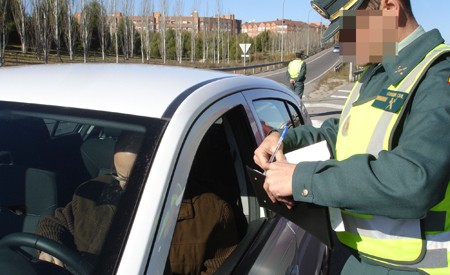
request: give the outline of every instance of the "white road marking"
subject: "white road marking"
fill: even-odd
[[[338,90],[338,92],[349,93],[352,91],[350,90]]]
[[[328,108],[342,110],[343,108],[343,106],[342,105],[327,103],[304,103],[305,107],[310,108]]]
[[[342,96],[334,95],[329,96],[332,98],[342,99],[346,99],[349,97],[347,96]]]
[[[305,86],[310,84],[316,80],[320,78],[333,68],[339,63],[342,61],[339,58],[331,67],[326,70],[320,75],[313,79],[308,81],[309,82],[305,83]]]

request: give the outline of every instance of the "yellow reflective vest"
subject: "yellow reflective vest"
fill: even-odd
[[[424,219],[392,219],[387,217],[357,214],[341,210],[342,219],[344,223],[345,231],[336,233],[342,243],[358,251],[362,257],[366,257],[383,265],[405,268],[418,269],[431,274],[450,274],[450,219],[446,219],[450,214],[450,189],[448,184],[446,194],[442,202],[432,208]],[[344,160],[356,154],[370,154],[377,157],[380,151],[384,150],[388,151],[392,149],[392,142],[393,134],[402,117],[416,87],[427,70],[438,57],[445,53],[450,52],[450,46],[443,44],[434,49],[396,86],[391,86],[387,89],[382,91],[375,99],[352,106],[358,98],[362,83],[356,83],[342,111],[336,145],[336,160]],[[424,223],[435,225],[436,231],[424,231]]]
[[[290,76],[291,79],[295,79],[298,78],[301,70],[301,67],[304,61],[300,59],[295,59],[291,61],[288,66],[288,72]]]

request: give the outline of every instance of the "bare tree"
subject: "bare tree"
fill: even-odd
[[[140,33],[141,37],[141,52],[142,64],[145,60],[149,61],[151,56],[151,41],[153,30],[153,14],[154,8],[153,4],[154,2],[150,0],[145,0],[141,2],[142,6],[142,10],[141,23],[142,28]]]
[[[204,62],[207,62],[209,58],[209,39],[208,35],[210,22],[208,18],[208,0],[206,3],[206,10],[204,19],[203,34],[203,45],[202,50],[203,48],[203,56],[202,58]]]
[[[50,20],[51,24],[51,28],[53,29],[53,38],[55,42],[57,52],[57,56],[60,56],[61,41],[60,40],[61,32],[60,30],[62,9],[63,5],[63,1],[61,0],[51,0],[52,4],[51,6],[52,20]]]
[[[102,60],[105,61],[105,54],[107,41],[106,40],[106,23],[107,25],[106,19],[105,4],[105,0],[98,0],[99,8],[97,11],[99,13],[97,14],[98,20],[98,33],[102,55]]]
[[[132,40],[133,36],[132,31],[133,33],[133,28],[131,27],[132,23],[129,18],[131,14],[132,15],[134,7],[134,1],[132,0],[123,0],[122,4],[123,18],[123,37],[122,46],[124,53],[124,58],[128,59],[132,55],[133,47],[132,43],[133,44]]]
[[[49,1],[45,0],[33,0],[33,15],[32,19],[34,27],[35,41],[35,46],[37,58],[40,59],[42,54],[45,63],[48,64],[48,57],[50,49],[51,41],[49,38],[50,36],[50,25],[49,18],[50,12],[49,5]]]
[[[119,52],[118,33],[118,18],[119,16],[117,12],[117,4],[116,0],[112,0],[110,4],[111,15],[109,23],[110,27],[110,35],[112,40],[114,40],[116,59],[116,63],[119,63]]]
[[[160,26],[161,42],[161,46],[160,44],[164,65],[166,62],[167,53],[166,40],[166,21],[168,6],[168,0],[160,0],[160,6],[161,14],[159,28]]]
[[[92,15],[92,11],[91,9],[89,0],[80,0],[80,6],[81,10],[79,22],[80,28],[80,36],[83,49],[83,62],[87,64],[87,59],[90,45],[91,41],[92,31],[92,25],[91,27],[92,21],[91,19]]]
[[[73,49],[75,44],[76,38],[76,33],[77,31],[75,27],[74,20],[73,16],[77,9],[76,5],[75,0],[66,0],[64,3],[64,8],[65,14],[64,19],[65,23],[63,25],[63,31],[65,39],[66,46],[68,50],[70,60],[73,60]]]
[[[221,63],[220,62],[220,48],[222,43],[221,42],[221,21],[220,21],[222,9],[222,4],[221,0],[217,0],[216,5],[217,3],[217,40],[216,44],[217,48],[217,64]]]
[[[191,62],[195,62],[196,58],[196,39],[198,35],[198,26],[195,24],[197,23],[196,20],[198,20],[198,15],[199,5],[197,0],[194,0],[192,6],[192,13],[194,18],[193,19],[191,22],[191,30],[192,28],[191,35]]]
[[[27,44],[27,17],[26,13],[29,5],[27,0],[12,0],[11,5],[12,3],[11,9],[16,28],[17,31],[19,35],[21,41],[21,45],[22,53],[26,53],[28,45]],[[7,0],[3,0],[5,3],[9,1]]]
[[[0,66],[3,66],[4,62],[4,56],[6,44],[7,31],[6,24],[6,16],[8,0],[0,0],[0,36],[1,34],[0,43]]]
[[[176,53],[177,59],[180,64],[182,63],[183,47],[183,31],[182,27],[183,21],[182,23],[183,11],[183,5],[182,0],[176,0],[175,6],[176,26],[175,30],[176,42]]]

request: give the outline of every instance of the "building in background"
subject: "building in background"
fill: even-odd
[[[288,19],[280,20],[282,19],[278,19],[273,21],[255,22],[247,22],[242,25],[242,33],[247,33],[249,37],[255,37],[261,33],[267,31],[281,34],[283,33],[287,34],[288,33],[299,32],[297,31],[308,29],[308,23],[300,21],[295,21]],[[315,23],[317,22],[313,22],[309,24],[310,29],[320,33],[321,27],[326,28],[321,22]]]
[[[235,19],[235,14],[224,15],[213,17],[202,17],[198,15],[198,12],[192,12],[190,16],[166,16],[165,19],[167,29],[175,29],[197,33],[205,31],[217,31],[219,25],[219,30],[223,32],[229,32],[233,35],[241,33],[242,24],[242,20]],[[153,12],[151,16],[131,16],[130,19],[132,20],[137,31],[145,30],[148,28],[153,31],[159,31],[162,25],[162,21],[163,19],[160,12]],[[119,16],[123,16],[120,13]]]

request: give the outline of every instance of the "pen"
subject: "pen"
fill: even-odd
[[[272,163],[274,160],[275,156],[279,149],[281,145],[285,135],[289,127],[289,126],[286,125],[283,130],[281,134],[276,147],[274,151],[269,160],[269,163]]]

